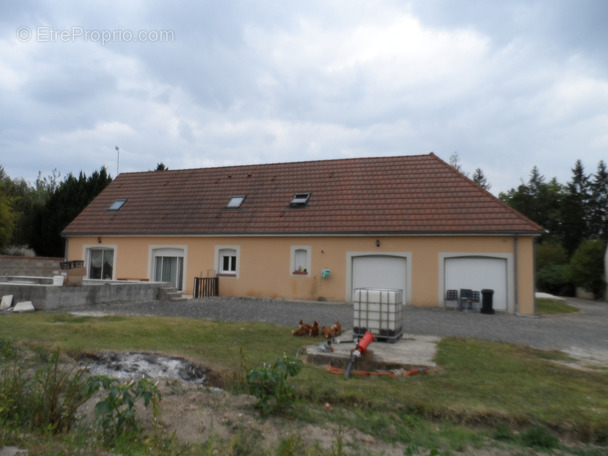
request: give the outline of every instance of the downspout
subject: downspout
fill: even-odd
[[[518,236],[519,235],[515,234],[514,239],[514,295],[514,314],[517,315],[519,310],[519,304],[518,281]]]

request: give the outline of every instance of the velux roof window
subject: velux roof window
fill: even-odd
[[[108,209],[108,211],[118,211],[124,204],[127,200],[125,199],[116,199]]]
[[[233,209],[240,208],[246,197],[247,196],[240,195],[242,196],[235,196],[231,197],[231,198],[225,207],[228,208]]]
[[[304,207],[306,206],[311,195],[311,194],[312,193],[309,192],[305,193],[296,193],[290,203],[290,207]]]

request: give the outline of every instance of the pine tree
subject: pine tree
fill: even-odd
[[[477,168],[474,173],[472,177],[472,180],[486,190],[490,190],[491,189],[491,185],[487,180],[481,168]]]
[[[583,166],[581,161],[577,159],[575,166],[572,170],[572,179],[567,185],[560,212],[562,224],[561,229],[563,237],[563,244],[569,255],[573,254],[583,240],[585,240],[589,232],[589,210],[590,204],[589,181],[589,177],[585,175]]]
[[[608,172],[604,161],[600,161],[596,172],[593,176],[590,186],[591,197],[590,202],[589,228],[590,236],[603,240],[605,243],[608,242]]]

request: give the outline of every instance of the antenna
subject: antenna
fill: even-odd
[[[120,150],[118,146],[115,146],[115,150],[117,151],[117,177],[119,173],[120,159]]]

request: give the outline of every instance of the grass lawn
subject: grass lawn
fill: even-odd
[[[553,300],[545,299],[538,299],[536,305],[536,310],[537,314],[558,314],[575,313],[579,311],[579,309],[566,303],[562,301]]]
[[[321,367],[307,365],[293,381],[297,389],[297,399],[289,419],[317,423],[330,422],[336,425],[358,429],[384,442],[400,442],[412,448],[438,449],[447,455],[471,446],[490,445],[499,442],[526,446],[522,439],[529,433],[542,436],[548,434],[570,440],[574,446],[586,444],[597,445],[598,450],[586,448],[572,454],[599,455],[608,450],[608,373],[580,371],[558,365],[551,360],[562,356],[559,352],[545,352],[517,345],[469,339],[447,338],[439,342],[436,360],[438,368],[429,374],[407,377],[356,377],[346,380],[343,376],[331,374]],[[228,390],[243,391],[245,372],[266,362],[271,363],[284,353],[293,356],[302,353],[305,343],[314,344],[313,340],[292,337],[290,328],[263,323],[225,323],[191,319],[144,317],[78,317],[67,314],[34,313],[5,315],[0,318],[0,339],[33,347],[75,354],[107,350],[124,351],[149,351],[184,357],[212,368],[224,381],[222,386]],[[325,403],[331,404],[332,414],[327,413]]]

